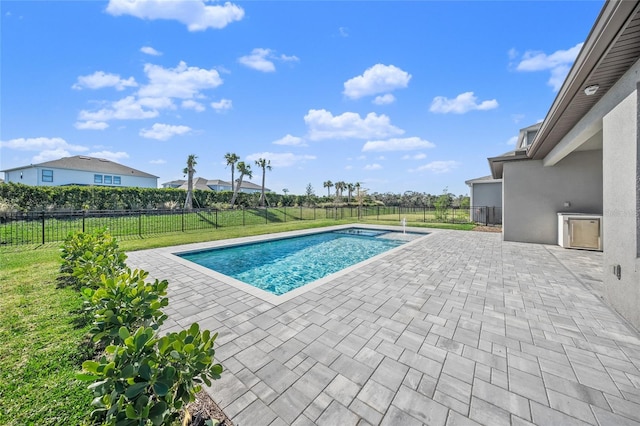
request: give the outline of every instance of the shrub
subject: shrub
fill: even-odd
[[[140,327],[131,335],[126,327],[121,327],[119,332],[124,344],[107,346],[106,354],[98,361],[85,361],[82,366],[89,374],[78,375],[80,379],[94,381],[89,387],[94,393],[92,418],[106,425],[170,425],[178,416],[181,409],[188,403],[194,400],[196,393],[201,390],[201,383],[211,385],[211,379],[218,379],[223,370],[221,364],[212,364],[215,352],[213,345],[218,334],[211,336],[208,330],[201,332],[197,324],[193,324],[189,329],[157,338],[155,330],[147,327]]]
[[[84,285],[96,288],[100,282],[102,275],[118,275],[126,268],[126,254],[120,250],[117,240],[107,233],[107,229],[99,229],[90,234],[80,232],[70,233],[65,240],[61,248],[62,263],[59,272],[72,275],[76,285]]]
[[[149,272],[138,270],[132,270],[127,268],[124,272],[116,275],[102,275],[100,284],[97,289],[87,288],[82,289],[82,295],[85,300],[85,312],[93,317],[93,327],[90,331],[93,335],[93,340],[105,345],[122,343],[122,339],[119,333],[120,328],[136,329],[140,327],[149,327],[155,330],[161,325],[167,317],[161,309],[168,305],[167,290],[168,282],[156,280],[152,283],[145,282]]]

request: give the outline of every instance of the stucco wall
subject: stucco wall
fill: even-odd
[[[638,329],[640,329],[640,262],[638,248],[639,231],[638,226],[638,194],[640,182],[639,178],[640,174],[638,138],[638,99],[637,90],[629,95],[603,118],[603,151],[604,209],[604,281],[606,298],[610,304]],[[614,274],[614,268],[618,264],[621,268],[621,280]]]
[[[545,167],[541,160],[518,161],[505,163],[503,173],[503,238],[507,241],[513,241],[552,244],[557,244],[557,212],[590,213],[601,214],[603,206],[602,150],[576,152],[572,153],[554,166]],[[564,206],[564,202],[570,202],[569,208]]]
[[[502,182],[488,182],[486,183],[474,183],[472,187],[472,192],[471,201],[473,206],[502,207]]]

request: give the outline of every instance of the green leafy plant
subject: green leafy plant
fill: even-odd
[[[99,342],[105,345],[122,343],[122,338],[119,330],[123,327],[130,329],[136,329],[142,326],[157,329],[167,317],[161,310],[168,305],[167,290],[168,284],[167,280],[146,282],[148,272],[141,270],[132,270],[128,268],[123,272],[116,275],[102,275],[100,285],[95,289],[87,287],[82,289],[82,295],[84,299],[85,312],[93,318],[93,327],[91,331],[94,341]]]
[[[101,275],[118,274],[126,268],[126,254],[119,247],[117,240],[108,233],[106,229],[102,228],[91,233],[75,232],[69,233],[61,248],[62,263],[60,267],[60,272],[73,276],[77,284],[95,287],[99,284]]]
[[[200,331],[198,324],[194,323],[189,329],[176,333],[170,333],[158,339],[156,331],[150,327],[140,327],[132,335],[126,327],[121,327],[118,332],[122,340],[122,345],[111,345],[106,348],[106,354],[98,361],[85,361],[82,368],[87,372],[77,376],[80,380],[95,381],[89,387],[94,394],[92,418],[104,425],[170,425],[177,417],[184,406],[195,399],[196,393],[200,391],[202,382],[210,386],[212,379],[218,379],[223,370],[222,365],[213,363],[215,352],[213,347],[217,334],[211,335],[208,330]]]

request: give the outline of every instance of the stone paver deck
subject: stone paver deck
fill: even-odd
[[[436,230],[430,235],[283,303],[276,305],[172,260],[165,249],[129,253],[128,265],[148,270],[152,277],[169,280],[169,327],[186,328],[196,320],[201,326],[220,333],[216,357],[227,369],[208,391],[237,426],[253,425],[527,425],[640,425],[640,337],[601,299],[602,253],[567,250],[552,246],[503,242],[499,234]]]

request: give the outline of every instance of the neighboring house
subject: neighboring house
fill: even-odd
[[[232,191],[233,189],[230,182],[217,179],[215,180],[210,180],[199,177],[194,179],[193,186],[194,190],[217,191]],[[257,193],[261,192],[262,187],[251,182],[247,181],[243,181],[239,192],[250,193]],[[188,184],[186,180],[176,180],[161,184],[165,188],[175,188],[187,190]],[[271,190],[265,187],[265,192],[271,192]]]
[[[464,182],[470,187],[470,215],[473,222],[488,224],[500,224],[502,219],[502,179],[493,179],[491,175],[478,178],[469,180]]]
[[[10,183],[20,183],[35,186],[63,186],[67,185],[129,187],[157,188],[157,176],[108,160],[85,156],[72,156],[46,162],[4,170],[5,182]]]
[[[555,244],[558,240],[558,212],[603,214],[602,226],[605,297],[612,306],[636,327],[640,328],[640,104],[638,90],[640,79],[640,2],[616,0],[606,2],[547,115],[532,139],[512,153],[489,159],[493,179],[503,179],[503,240]]]
[[[173,181],[167,182],[162,184],[162,187],[165,188],[178,188],[187,181],[185,180],[175,180]]]

